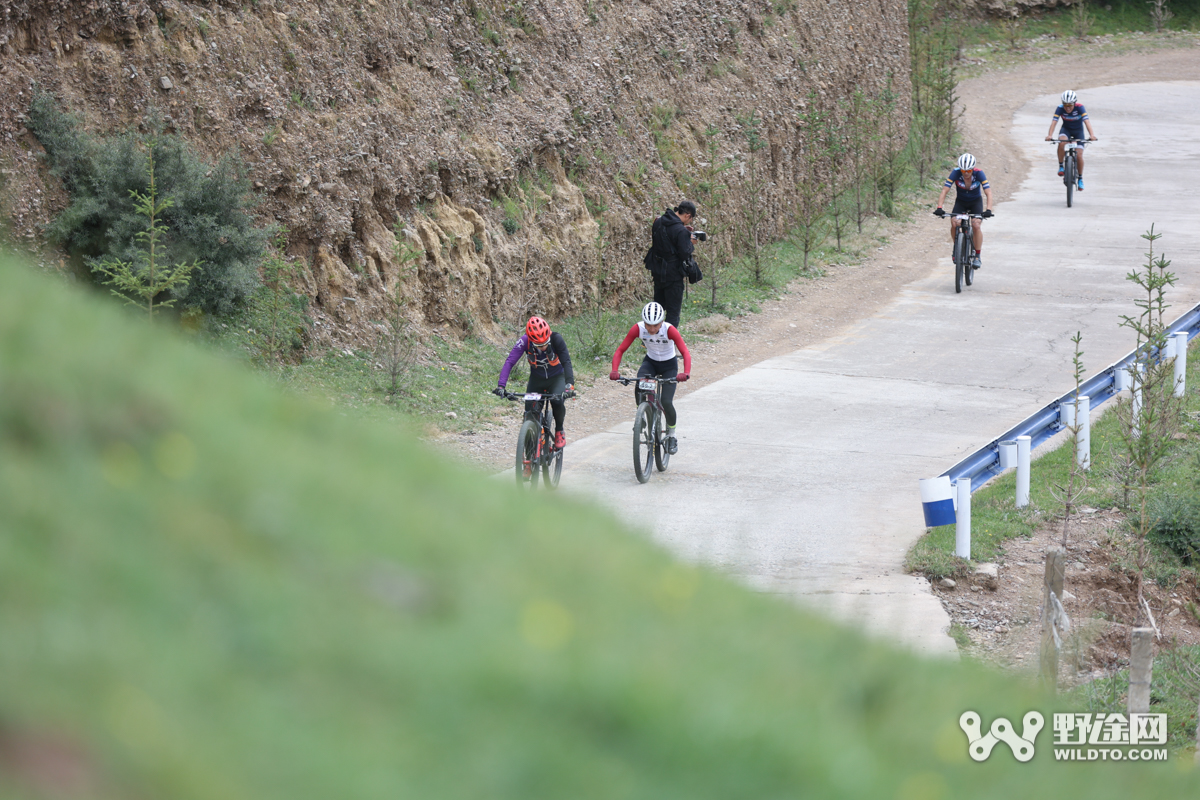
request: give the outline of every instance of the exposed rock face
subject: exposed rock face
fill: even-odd
[[[331,336],[348,336],[382,314],[399,281],[416,322],[495,335],[494,321],[537,311],[553,318],[577,310],[598,290],[608,295],[643,292],[648,282],[641,265],[650,219],[694,190],[708,133],[736,166],[726,174],[731,208],[745,199],[746,138],[738,119],[757,109],[767,145],[758,155],[767,172],[771,215],[781,218],[793,202],[803,146],[795,115],[809,105],[830,109],[856,89],[878,94],[890,79],[899,98],[897,114],[906,118],[908,49],[904,0],[713,0],[697,10],[667,2],[584,0],[505,2],[501,0],[356,0],[180,2],[176,0],[7,0],[0,8],[0,89],[11,102],[0,112],[0,144],[14,230],[26,236],[53,217],[66,200],[55,180],[38,168],[39,145],[20,123],[34,82],[53,92],[96,133],[136,126],[151,106],[210,157],[239,149],[262,202],[260,212],[289,229],[289,252],[309,266],[303,284]],[[401,274],[396,237],[423,251],[414,272]],[[606,242],[605,283],[597,286],[600,223]]]
[[[1069,6],[1081,4],[1084,0],[967,0],[961,5],[965,11],[1001,17],[1015,17],[1047,10],[1060,6]]]

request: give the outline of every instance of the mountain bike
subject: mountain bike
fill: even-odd
[[[635,475],[639,483],[646,483],[652,475],[651,461],[661,473],[667,469],[670,457],[667,449],[664,412],[660,398],[662,384],[677,383],[676,378],[653,377],[617,378],[622,385],[636,384],[635,393],[639,402],[634,418],[633,435],[633,456]]]
[[[964,213],[950,214],[957,221],[952,254],[955,267],[955,293],[961,293],[964,282],[968,286],[972,285],[975,270],[972,264],[974,249],[972,245],[973,237],[971,220],[988,218],[982,214]],[[940,215],[935,211],[936,216],[946,216],[945,212]]]
[[[515,457],[515,481],[520,490],[532,490],[537,488],[539,472],[546,487],[552,489],[557,487],[562,472],[563,450],[555,447],[552,427],[553,415],[550,401],[571,399],[576,396],[574,391],[567,391],[560,394],[514,393],[505,391],[502,396],[511,401],[532,401],[536,403],[535,411],[527,411],[518,434]]]
[[[1068,139],[1065,145],[1063,168],[1063,181],[1066,188],[1066,204],[1069,209],[1073,204],[1073,196],[1079,178],[1077,154],[1078,143],[1092,140]],[[1052,144],[1057,145],[1062,142],[1052,140]]]

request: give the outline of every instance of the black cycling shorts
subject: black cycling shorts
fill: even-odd
[[[956,197],[955,203],[951,212],[953,214],[967,213],[982,214],[984,210],[984,199],[981,197],[972,198]]]

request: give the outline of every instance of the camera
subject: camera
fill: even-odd
[[[707,240],[707,233],[704,231],[694,231],[690,234],[692,239],[702,241],[702,242]]]

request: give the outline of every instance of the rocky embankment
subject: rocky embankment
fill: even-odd
[[[715,0],[693,10],[662,1],[317,0],[313,2],[132,0],[9,0],[0,7],[0,89],[10,101],[0,112],[0,152],[11,228],[31,241],[67,200],[38,157],[42,149],[21,122],[35,84],[52,92],[96,134],[141,125],[151,108],[210,157],[239,151],[260,201],[262,220],[287,227],[289,254],[303,264],[301,287],[313,300],[317,340],[351,341],[379,317],[398,284],[417,324],[494,335],[494,319],[512,319],[534,310],[553,316],[571,313],[599,292],[609,299],[645,286],[640,262],[648,220],[683,194],[695,194],[711,139],[721,160],[730,159],[725,216],[752,199],[772,221],[783,219],[794,202],[804,146],[796,115],[810,106],[832,109],[857,89],[874,96],[890,83],[898,94],[897,114],[906,118],[908,50],[905,2],[890,0],[834,4],[816,0]],[[761,116],[763,187],[750,199],[745,119],[754,111]],[[406,271],[396,256],[397,237],[420,252]]]

